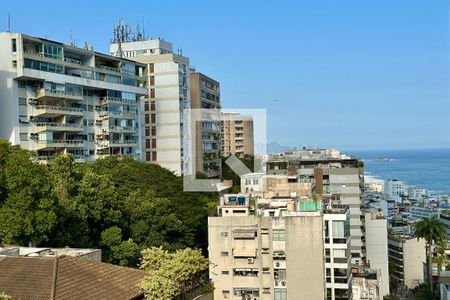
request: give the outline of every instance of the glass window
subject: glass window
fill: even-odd
[[[285,241],[285,230],[281,229],[274,229],[273,232],[273,241]]]
[[[274,300],[287,300],[287,290],[285,289],[274,289]]]
[[[17,45],[15,37],[13,40],[12,38],[12,51],[13,53],[17,52]]]
[[[333,225],[332,230],[333,234],[333,238],[342,238],[346,236],[345,233],[345,225],[344,221],[333,221],[332,224]]]

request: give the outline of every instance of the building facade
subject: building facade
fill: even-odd
[[[321,202],[315,202],[309,199],[282,197],[267,199],[251,199],[243,195],[225,195],[221,200],[217,217],[210,217],[208,221],[209,256],[211,264],[210,277],[215,287],[214,294],[215,299],[305,299],[352,299],[350,261],[350,242],[347,207],[322,209]]]
[[[183,112],[191,108],[190,93],[189,58],[173,53],[172,44],[161,39],[151,39],[153,40],[125,41],[120,43],[120,47],[118,42],[110,44],[110,53],[117,56],[121,53],[130,59],[145,64],[148,70],[147,75],[147,80],[149,91],[143,102],[142,108],[143,112],[141,131],[143,138],[142,152],[144,161],[155,163],[172,171],[177,175],[192,174],[193,168],[189,159],[191,141],[189,123],[184,117]]]
[[[352,158],[333,149],[305,149],[296,151],[287,151],[283,153],[269,156],[267,164],[267,170],[268,174],[282,174],[292,177],[298,177],[298,181],[312,184],[314,193],[320,194],[326,204],[329,200],[334,205],[348,205],[350,212],[350,226],[351,244],[352,262],[355,264],[363,264],[365,253],[364,237],[362,212],[361,191],[363,187],[364,177],[363,178],[364,171],[358,160]]]
[[[0,87],[0,137],[10,141],[14,145],[19,145],[24,149],[35,151],[39,160],[47,163],[53,155],[61,153],[72,154],[77,161],[93,160],[107,155],[131,156],[137,159],[141,157],[141,142],[139,133],[140,97],[146,94],[146,65],[96,52],[89,47],[81,48],[18,33],[2,32],[0,36]]]
[[[424,282],[424,274],[423,265],[426,261],[425,242],[423,239],[418,240],[412,236],[390,236],[388,242],[388,246],[389,262],[394,265],[393,272],[389,275],[391,276],[399,281],[399,283],[409,289],[413,289],[420,284]]]
[[[374,213],[365,213],[366,251],[367,262],[372,270],[376,270],[379,289],[379,294],[382,298],[390,293],[389,286],[389,270],[388,247],[388,242],[387,221],[382,212],[378,212]]]
[[[200,120],[192,122],[191,126],[196,128],[192,131],[194,136],[193,156],[195,156],[195,166],[194,173],[201,172],[205,174],[210,178],[221,176],[222,172],[221,163],[221,132],[220,128],[221,124],[220,119],[220,83],[217,81],[199,72],[193,71],[190,74],[190,86],[191,106],[193,113],[200,109]]]
[[[246,116],[236,113],[223,113],[221,115],[221,137],[222,155],[226,157],[233,154],[237,156],[250,155],[254,155],[254,135],[253,120],[251,116]]]

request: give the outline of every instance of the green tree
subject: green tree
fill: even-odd
[[[428,286],[432,294],[433,292],[432,264],[433,251],[432,253],[433,244],[439,244],[446,240],[446,231],[445,226],[438,218],[434,217],[429,218],[425,218],[418,222],[415,229],[416,230],[415,235],[418,239],[425,239],[427,252],[427,270]]]
[[[131,239],[125,240],[127,241],[122,241],[122,231],[118,226],[114,226],[107,229],[101,233],[101,243],[104,248],[104,261],[117,264],[124,266],[128,266],[133,267],[137,266],[139,254],[139,246]]]
[[[33,153],[19,148],[11,147],[6,157],[2,157],[3,162],[2,173],[4,179],[2,193],[6,197],[0,208],[0,237],[3,242],[24,245],[31,244],[38,245],[47,240],[56,223],[56,214],[54,210],[54,197],[52,193],[50,180],[47,167],[41,164],[33,162]]]
[[[87,169],[80,183],[77,196],[74,199],[74,210],[82,220],[87,223],[87,228],[89,228],[89,235],[93,245],[98,245],[101,231],[111,226],[118,224],[122,215],[119,206],[116,191],[112,181],[109,175],[101,175],[94,173],[91,169]]]
[[[10,296],[3,292],[0,292],[0,300],[10,300],[12,299],[11,296]]]
[[[171,253],[161,248],[153,247],[142,251],[142,257],[141,268],[145,270],[149,271],[149,275],[144,278],[140,285],[145,294],[147,299],[172,299],[179,295],[184,295],[190,290],[199,285],[202,281],[202,274],[208,267],[208,260],[203,257],[200,250],[188,248]]]
[[[156,193],[150,190],[144,195],[138,191],[133,191],[125,200],[123,210],[129,222],[129,226],[130,236],[143,247],[158,246],[162,245],[166,248],[175,249],[183,246],[183,243],[180,244],[180,239],[183,235],[184,227],[182,223],[175,214],[173,205],[169,199],[156,197]]]

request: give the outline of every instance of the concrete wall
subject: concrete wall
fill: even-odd
[[[371,214],[367,213],[365,215],[366,237],[366,256],[372,270],[373,269],[380,270],[379,286],[380,296],[382,297],[389,294],[389,269],[388,252],[387,229],[387,219],[372,219]]]
[[[323,228],[321,216],[298,216],[294,217],[285,217],[286,239],[286,262],[287,276],[288,300],[309,299],[324,299],[325,295],[324,261]]]

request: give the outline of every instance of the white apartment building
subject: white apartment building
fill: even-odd
[[[407,195],[407,186],[405,182],[405,181],[394,179],[390,179],[385,181],[384,188],[384,192],[388,197],[393,198],[394,196]]]
[[[428,192],[426,189],[413,187],[409,187],[408,186],[407,191],[408,196],[410,199],[421,200],[427,197],[428,196]]]
[[[413,289],[420,284],[424,282],[424,272],[423,265],[426,261],[425,242],[423,239],[418,239],[412,236],[391,236],[388,240],[388,250],[389,260],[394,266],[394,270],[391,276],[399,281],[401,285],[403,285],[409,289]]]
[[[14,145],[19,145],[23,148],[37,152],[37,158],[43,162],[48,162],[53,155],[60,153],[71,153],[79,161],[91,160],[108,155],[129,156],[139,159],[141,154],[141,140],[138,132],[140,97],[147,94],[146,83],[146,65],[96,52],[88,47],[80,48],[58,42],[17,33],[1,32],[0,40],[0,138],[8,140]]]
[[[145,161],[156,163],[180,175],[193,173],[193,165],[189,160],[191,144],[189,121],[184,118],[183,112],[191,108],[190,93],[189,59],[181,55],[173,54],[172,44],[161,39],[150,39],[152,40],[128,41],[121,42],[119,52],[119,43],[111,43],[110,48],[111,55],[117,55],[121,52],[128,58],[138,62],[146,64],[148,71],[147,77],[149,92],[142,105],[143,113],[141,133],[144,137],[142,148],[143,157]]]
[[[209,254],[211,264],[210,277],[215,287],[214,294],[215,299],[326,299],[351,299],[351,282],[348,222],[348,209],[334,209],[322,212],[320,202],[304,201],[288,198],[258,199],[254,205],[250,205],[251,200],[246,195],[225,195],[218,209],[218,216],[208,218]]]
[[[388,247],[388,242],[387,221],[384,217],[383,213],[379,212],[374,213],[365,213],[366,249],[366,254],[367,262],[372,270],[376,270],[379,289],[379,294],[381,298],[389,294],[389,270]]]

